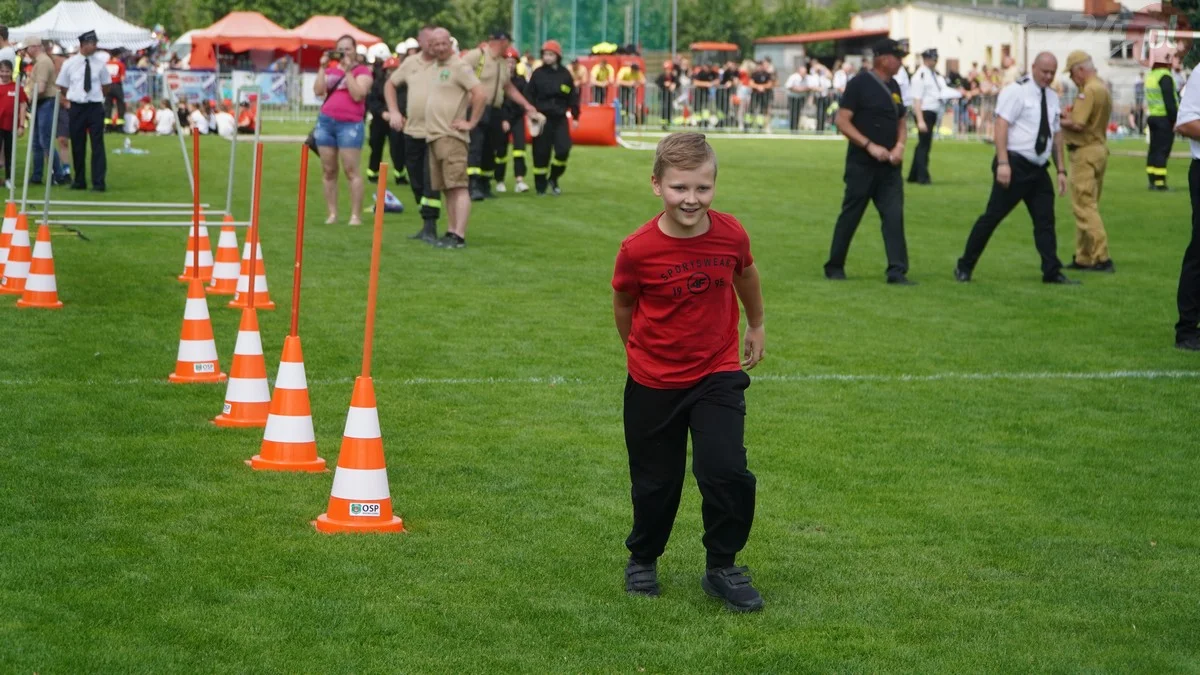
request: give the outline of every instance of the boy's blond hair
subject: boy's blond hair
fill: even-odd
[[[667,135],[657,145],[653,170],[653,176],[660,181],[668,168],[675,168],[683,170],[694,170],[709,162],[712,163],[715,179],[717,170],[717,159],[714,151],[704,134],[693,132],[678,132]]]

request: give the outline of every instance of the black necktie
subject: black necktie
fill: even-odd
[[[83,86],[85,93],[90,93],[92,86],[92,75],[90,62],[90,58],[85,58],[85,65]],[[1043,118],[1045,115],[1045,104],[1043,98]]]
[[[1045,150],[1049,141],[1051,135],[1047,109],[1046,88],[1041,88],[1041,104],[1040,119],[1037,138],[1035,145],[1035,153],[1039,155]]]

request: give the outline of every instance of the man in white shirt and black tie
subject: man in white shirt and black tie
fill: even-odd
[[[938,59],[937,49],[929,49],[921,54],[922,64],[915,73],[912,83],[913,110],[918,126],[918,145],[914,155],[907,182],[926,185],[931,183],[929,168],[931,146],[938,117],[938,111],[942,104],[941,97],[941,84],[935,69]]]
[[[1053,284],[1078,284],[1061,273],[1062,264],[1057,255],[1054,210],[1055,188],[1048,174],[1047,165],[1052,155],[1058,171],[1057,182],[1059,196],[1064,195],[1067,188],[1066,165],[1063,160],[1063,140],[1060,131],[1060,106],[1057,94],[1049,88],[1056,74],[1057,62],[1053,54],[1043,51],[1035,60],[1029,76],[1022,77],[1001,91],[996,106],[995,139],[996,155],[993,162],[994,181],[986,211],[975,223],[954,272],[957,282],[970,282],[976,264],[996,227],[1020,202],[1024,202],[1033,222],[1035,244],[1041,258],[1043,282]]]
[[[65,105],[70,109],[69,122],[73,161],[75,172],[71,188],[78,190],[87,189],[87,171],[85,161],[87,157],[87,141],[90,134],[92,154],[91,165],[93,191],[103,192],[106,188],[106,157],[104,139],[104,100],[112,80],[106,65],[107,61],[96,54],[98,39],[95,31],[88,31],[79,37],[80,51],[63,64],[56,83],[66,100]]]
[[[1189,351],[1200,351],[1200,67],[1192,72],[1179,104],[1175,132],[1189,139],[1192,160],[1189,171],[1188,180],[1192,210],[1191,228],[1192,236],[1183,258],[1177,293],[1177,303],[1179,318],[1175,328],[1176,348]]]

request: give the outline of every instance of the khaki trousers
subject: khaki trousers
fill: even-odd
[[[1103,143],[1096,143],[1070,151],[1070,188],[1076,225],[1076,250],[1074,260],[1078,265],[1091,266],[1109,260],[1108,239],[1098,208],[1109,151]]]

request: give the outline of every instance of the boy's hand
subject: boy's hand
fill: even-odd
[[[743,359],[741,365],[746,370],[751,370],[765,357],[765,331],[763,326],[758,327],[748,327],[745,334]]]

